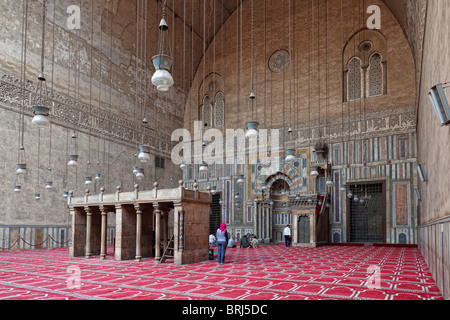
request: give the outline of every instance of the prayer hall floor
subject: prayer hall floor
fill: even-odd
[[[145,259],[141,262],[129,261],[114,261],[113,247],[109,247],[107,259],[102,261],[98,258],[70,258],[68,248],[25,250],[14,252],[0,252],[0,300],[444,300],[439,291],[419,250],[415,247],[343,246],[327,246],[316,248],[287,248],[281,245],[261,245],[254,249],[235,248],[226,250],[226,264],[218,265],[217,260],[181,266],[177,266],[170,262],[155,264],[153,259]]]

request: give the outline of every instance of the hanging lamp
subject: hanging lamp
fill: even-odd
[[[143,180],[145,176],[144,175],[144,169],[142,168],[137,168],[137,171],[136,176],[137,180]]]
[[[173,61],[171,54],[171,46],[170,39],[168,31],[168,25],[165,19],[165,13],[166,1],[164,0],[163,3],[163,7],[162,18],[160,22],[159,29],[159,43],[158,54],[153,57],[152,61],[155,68],[155,72],[152,78],[152,83],[156,86],[158,91],[167,91],[173,86],[174,82],[171,72]]]
[[[25,175],[27,172],[27,165],[23,163],[19,163],[18,165],[17,163],[17,168],[16,173],[19,175]]]
[[[46,13],[46,0],[43,0],[43,12],[42,35],[41,58],[41,71],[38,77],[39,82],[37,88],[38,92],[39,102],[32,106],[33,112],[35,116],[32,120],[32,123],[40,129],[46,128],[50,125],[50,121],[48,118],[50,108],[44,105],[47,103],[48,94],[46,80],[44,74],[45,45],[45,35]]]
[[[333,186],[333,181],[331,177],[328,177],[326,183],[326,185],[330,187]]]
[[[254,79],[253,73],[254,75],[254,1],[252,0],[251,3],[251,87],[248,105],[250,109],[250,103],[252,107],[251,114],[253,118],[253,107],[256,100],[256,96],[254,90]],[[255,120],[249,120],[246,125],[247,127],[246,138],[252,139],[257,137],[258,135],[259,122]]]
[[[202,163],[199,169],[199,172],[207,172],[208,170],[208,169],[207,165],[205,161],[202,161]]]
[[[73,149],[74,153],[68,155],[69,160],[68,165],[70,167],[76,167],[78,164],[78,160],[79,156],[77,153],[77,137],[75,133],[72,135]]]
[[[78,164],[78,157],[80,156],[76,155],[69,155],[69,159],[68,166],[72,167],[76,167]]]
[[[48,171],[48,175],[47,180],[45,184],[45,188],[48,190],[49,190],[53,189],[52,174],[52,170],[49,166]]]
[[[349,192],[347,194],[347,198],[351,199],[353,196],[353,194],[351,190],[349,190]]]
[[[285,159],[286,162],[291,162],[295,161],[294,150],[292,149],[288,149],[286,152],[287,155]]]
[[[32,122],[37,128],[42,129],[46,128],[50,125],[50,121],[48,118],[49,112],[49,108],[41,105],[34,105],[32,108],[35,116],[32,120]]]
[[[258,132],[259,122],[253,120],[248,122],[247,123],[247,127],[246,138],[255,138],[258,136]]]
[[[88,186],[92,185],[93,182],[92,177],[85,177],[85,185]]]
[[[138,158],[141,162],[145,163],[149,161],[150,161],[151,157],[150,156],[150,146],[146,145],[141,145],[139,148],[140,152],[138,156]]]

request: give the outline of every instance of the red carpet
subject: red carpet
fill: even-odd
[[[216,260],[191,265],[177,266],[169,262],[156,266],[151,258],[140,263],[129,261],[118,262],[113,260],[111,248],[107,260],[78,258],[72,259],[68,257],[68,249],[43,249],[14,252],[0,252],[0,300],[62,300],[91,299],[98,300],[111,299],[142,300],[228,299],[237,300],[327,300],[333,299],[356,300],[442,300],[443,298],[434,282],[422,256],[417,248],[336,246],[328,246],[314,249],[286,248],[282,245],[262,245],[255,249],[227,249],[225,265],[218,265]],[[76,270],[78,270],[80,283],[76,283]]]

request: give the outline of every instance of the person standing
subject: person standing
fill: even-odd
[[[283,232],[284,237],[285,239],[285,243],[286,247],[289,247],[291,244],[291,230],[289,225],[287,225]]]
[[[226,249],[228,242],[228,236],[227,227],[225,223],[222,223],[219,229],[217,230],[216,235],[217,242],[218,248],[218,263],[220,264],[224,264],[225,262],[225,257]]]

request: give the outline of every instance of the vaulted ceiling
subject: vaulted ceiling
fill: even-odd
[[[205,36],[207,45],[211,42],[214,36],[236,9],[240,5],[246,0],[165,0],[167,8],[168,14],[174,14],[175,17],[185,21],[187,27],[192,28],[197,37],[203,42]],[[426,0],[383,0],[401,26],[411,47],[415,59],[419,77],[422,55],[423,39],[426,14]],[[161,5],[164,0],[158,0]],[[265,0],[269,2],[274,0]]]

